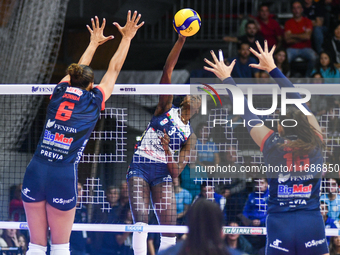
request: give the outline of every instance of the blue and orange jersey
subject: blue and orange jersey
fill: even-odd
[[[58,84],[55,88],[51,97],[51,100],[48,106],[45,125],[37,148],[35,152],[35,156],[45,159],[50,162],[71,163],[79,163],[84,149],[100,115],[100,111],[105,108],[104,93],[102,89],[98,87],[88,91],[75,87],[71,87],[68,83],[64,82]]]
[[[279,134],[272,131],[271,130],[263,140],[261,146],[261,151],[263,152],[265,164],[267,168],[267,172],[269,188],[268,209],[268,213],[301,210],[319,210],[320,188],[323,165],[322,148],[316,148],[307,155],[293,157],[292,148],[281,146],[291,140],[298,139],[293,136],[284,138],[279,136]],[[274,171],[270,173],[269,171]]]

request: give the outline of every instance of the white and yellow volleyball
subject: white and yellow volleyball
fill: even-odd
[[[185,8],[178,11],[175,15],[173,21],[173,26],[176,32],[184,36],[189,37],[194,35],[199,31],[201,24],[201,19],[198,13],[195,11],[189,8]]]

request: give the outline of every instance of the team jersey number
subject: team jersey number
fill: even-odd
[[[293,153],[290,152],[283,155],[285,156],[282,156],[286,159],[286,163],[289,170],[290,168],[290,171],[302,171],[306,170],[309,166],[310,162],[308,155],[304,155],[302,158],[299,156],[296,157],[293,163]]]
[[[74,108],[75,103],[70,102],[66,101],[65,101],[61,103],[56,114],[55,119],[63,121],[66,121],[70,119],[72,114],[72,111]]]

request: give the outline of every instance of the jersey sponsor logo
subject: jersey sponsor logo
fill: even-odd
[[[170,121],[166,118],[164,119],[160,122],[161,127],[162,126],[163,126]]]
[[[55,125],[55,120],[53,121],[52,122],[49,118],[46,125],[46,128],[50,128],[53,127],[54,123]]]
[[[47,130],[45,130],[43,141],[44,144],[46,144],[60,148],[65,149],[69,149],[73,141],[73,138],[68,138],[63,135],[65,134],[60,134],[57,132],[54,134]]]
[[[298,184],[294,184],[293,187],[289,187],[288,185],[278,185],[278,197],[286,197],[284,198],[298,197],[309,198],[311,195],[311,193],[313,186],[312,184],[305,186],[302,184],[296,185]]]
[[[80,99],[80,97],[75,95],[67,94],[65,94],[61,97],[63,98],[70,99],[75,101],[79,101]]]
[[[306,243],[305,242],[305,247],[308,248],[309,248],[320,245],[326,242],[326,238],[322,238],[324,239],[317,240],[313,240],[309,241]]]
[[[66,200],[62,198],[53,198],[52,202],[57,204],[61,204],[63,205],[68,204],[74,201],[75,199],[75,197],[73,197],[71,198],[67,200]]]
[[[290,180],[293,181],[301,181],[310,180],[314,178],[314,177],[311,173],[310,175],[296,176],[291,176]]]
[[[281,240],[277,239],[271,244],[269,244],[269,248],[270,247],[277,249],[278,249],[285,252],[289,252],[289,250],[285,248],[280,246],[280,245],[282,242]]]
[[[289,181],[290,175],[290,174],[285,175],[281,174],[279,174],[278,179],[278,183],[282,183],[287,181],[288,179]]]
[[[43,150],[42,151],[41,149],[40,154],[46,157],[54,159],[61,160],[63,159],[63,155],[61,155],[57,153],[49,151]]]
[[[172,178],[169,174],[167,177],[163,177],[163,181],[166,182],[171,182],[172,180]]]
[[[78,164],[79,163],[81,158],[86,145],[88,141],[88,139],[85,139],[82,146],[78,151],[77,153],[77,157],[75,163],[76,164]]]
[[[83,95],[83,91],[81,89],[74,87],[67,87],[66,92],[67,93],[71,93],[76,95],[80,97],[81,96]]]
[[[58,124],[54,124],[54,128],[60,130],[70,133],[77,133],[77,129],[72,127],[62,125]]]

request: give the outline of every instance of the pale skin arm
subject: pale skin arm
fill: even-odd
[[[187,38],[181,35],[178,35],[178,38],[176,42],[168,56],[165,64],[163,70],[162,76],[160,82],[160,84],[171,84],[171,79],[172,73],[177,62],[181,51],[185,42],[186,39]],[[172,106],[173,99],[173,95],[160,95],[159,98],[159,102],[155,111],[154,115],[156,116],[160,115],[169,110]]]
[[[161,144],[165,152],[165,154],[167,158],[167,163],[168,169],[172,178],[177,178],[183,170],[186,165],[191,161],[190,159],[192,156],[191,151],[195,149],[195,145],[197,139],[195,134],[191,134],[191,135],[182,148],[180,152],[179,159],[177,163],[173,158],[173,156],[170,151],[169,148],[170,137],[167,134],[165,128],[164,131],[164,135],[165,136],[161,137],[160,136]]]
[[[92,17],[91,21],[92,25],[92,30],[89,25],[86,26],[90,33],[90,42],[88,46],[78,62],[79,65],[90,65],[91,62],[97,48],[101,45],[110,40],[114,38],[112,35],[106,37],[103,35],[103,31],[105,27],[106,23],[106,21],[104,17],[101,27],[99,21],[99,20],[97,16],[96,15],[94,20]],[[67,75],[60,81],[63,82],[70,82],[70,77],[71,76]]]
[[[121,33],[122,37],[120,44],[116,52],[110,61],[108,69],[98,86],[102,88],[105,94],[105,101],[111,96],[114,86],[120,71],[125,61],[128,52],[130,47],[131,41],[140,27],[143,26],[144,22],[138,23],[141,17],[140,13],[137,17],[137,11],[134,12],[131,19],[131,12],[129,9],[127,16],[127,21],[124,27],[121,27],[117,22],[112,23],[117,27],[118,31]]]

